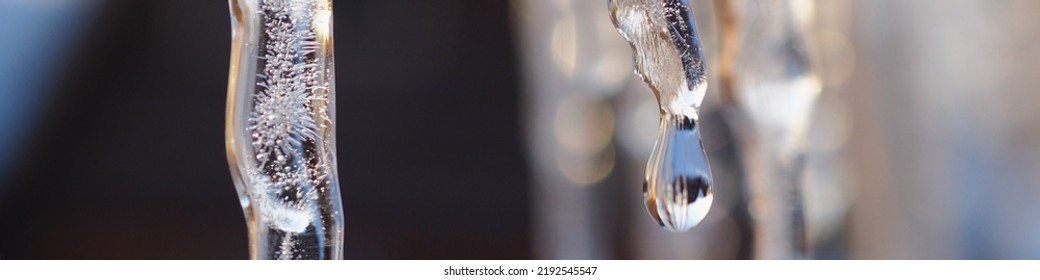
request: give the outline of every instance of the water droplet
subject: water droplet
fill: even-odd
[[[700,139],[697,112],[706,91],[704,57],[689,0],[611,0],[609,6],[612,20],[618,31],[631,45],[636,66],[636,72],[655,93],[660,107],[661,117],[658,138],[646,168],[643,190],[646,208],[653,218],[664,228],[674,231],[686,231],[700,223],[707,214],[713,200],[713,183],[706,155]]]

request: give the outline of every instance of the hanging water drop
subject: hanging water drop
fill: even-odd
[[[611,0],[609,4],[611,18],[619,33],[631,44],[637,72],[653,91],[659,103],[661,116],[658,138],[646,167],[643,189],[646,208],[653,218],[664,228],[674,231],[686,231],[697,225],[707,214],[713,199],[713,184],[709,166],[699,135],[698,111],[706,91],[706,79],[703,61],[704,57],[689,0]]]

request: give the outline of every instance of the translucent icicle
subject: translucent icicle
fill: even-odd
[[[233,30],[232,55],[230,66],[226,131],[227,155],[250,232],[250,256],[255,259],[342,259],[343,218],[335,156],[335,143],[331,0],[230,0]]]
[[[689,0],[612,0],[609,4],[611,17],[620,34],[630,43],[633,50],[637,73],[655,93],[660,106],[661,119],[658,138],[646,168],[643,190],[646,208],[653,218],[665,228],[673,231],[686,231],[697,225],[707,214],[713,199],[712,177],[704,149],[699,136],[698,111],[706,91],[704,57]]]

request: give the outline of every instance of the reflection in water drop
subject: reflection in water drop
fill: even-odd
[[[631,44],[636,64],[636,71],[654,92],[657,97],[661,114],[658,138],[647,165],[643,190],[647,211],[666,229],[674,231],[685,231],[695,226],[706,216],[713,199],[712,179],[705,152],[700,139],[697,113],[706,90],[703,55],[689,0],[612,0],[609,5],[611,18],[619,33]]]

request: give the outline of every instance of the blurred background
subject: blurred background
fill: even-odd
[[[720,32],[716,1],[692,0],[708,60],[710,90],[701,112],[702,132],[716,184],[715,204],[705,221],[689,233],[664,232],[644,211],[639,187],[657,129],[657,104],[648,88],[632,74],[630,50],[611,25],[604,0],[434,1],[351,0],[335,3],[339,169],[346,222],[345,256],[354,259],[750,259],[753,233],[743,187],[746,182],[738,146],[717,87]],[[0,259],[246,259],[246,226],[225,159],[223,130],[230,42],[230,18],[226,1],[44,0],[0,0]],[[1040,133],[1040,73],[1040,2],[1027,0],[813,1],[810,35],[821,87],[808,127],[803,187],[807,235],[813,259],[1040,259]]]

